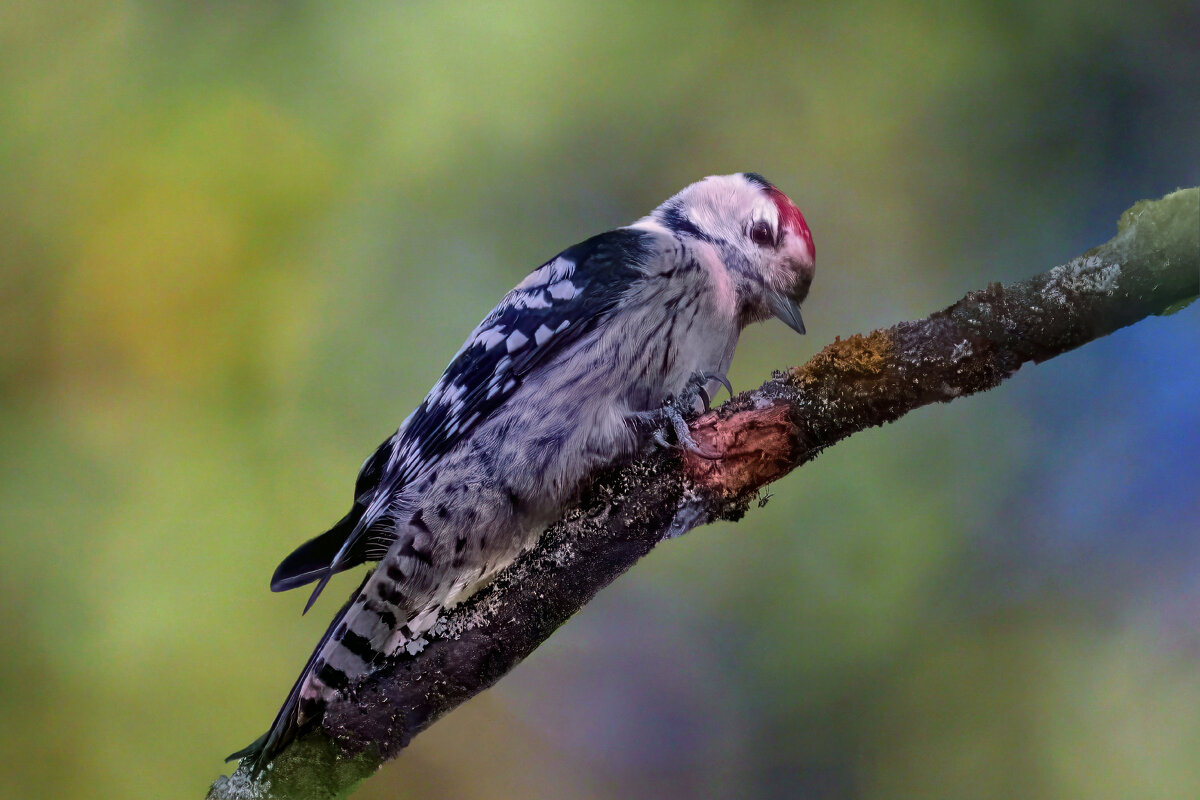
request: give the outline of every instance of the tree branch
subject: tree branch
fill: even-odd
[[[486,591],[447,615],[433,638],[419,655],[396,659],[358,685],[352,698],[330,706],[321,727],[292,744],[254,785],[242,769],[213,783],[208,798],[341,798],[446,712],[494,684],[597,593],[661,541],[716,519],[740,519],[762,486],[776,480],[852,433],[893,421],[914,408],[992,389],[1028,361],[1041,362],[1151,315],[1176,312],[1200,294],[1200,189],[1189,189],[1135,205],[1122,216],[1113,240],[1030,280],[973,291],[953,305],[924,319],[833,342],[802,367],[793,368],[692,423],[696,441],[723,454],[717,461],[656,451],[628,467],[603,473],[575,506]]]

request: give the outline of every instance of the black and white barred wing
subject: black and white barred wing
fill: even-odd
[[[512,396],[527,379],[587,333],[618,305],[625,290],[640,276],[651,251],[647,233],[622,228],[596,236],[570,248],[532,272],[500,302],[468,338],[425,399],[400,428],[363,465],[356,484],[354,508],[329,531],[303,545],[281,563],[272,580],[272,590],[281,591],[321,580],[309,601],[310,606],[331,575],[382,555],[390,541],[388,511],[397,492],[435,468],[439,461]]]

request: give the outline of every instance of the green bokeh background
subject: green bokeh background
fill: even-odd
[[[842,336],[938,310],[970,289],[1039,272],[1109,238],[1127,205],[1200,181],[1200,13],[1194,3],[776,3],[82,2],[64,5],[9,0],[0,7],[0,602],[5,614],[0,655],[0,796],[18,798],[200,798],[226,755],[264,730],[352,576],[302,620],[302,596],[269,594],[266,581],[279,558],[343,514],[358,465],[419,401],[468,332],[507,288],[562,247],[640,216],[682,186],[707,174],[759,170],[797,200],[813,229],[819,257],[804,339],[773,322],[746,333],[730,378],[743,389]],[[1019,375],[991,394],[921,411],[845,442],[773,488],[767,508],[666,544],[603,594],[498,686],[446,717],[358,793],[361,798],[1015,798],[1176,798],[1200,795],[1200,311],[1142,324]]]

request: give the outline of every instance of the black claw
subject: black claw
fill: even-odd
[[[730,382],[726,376],[713,373],[708,373],[703,376],[706,381],[715,380],[719,382],[727,391],[731,399],[735,393]]]
[[[660,411],[663,416],[662,425],[653,432],[653,440],[662,447],[678,447],[686,451],[708,460],[719,460],[722,454],[702,446],[691,436],[689,428],[678,406],[672,402],[662,407]],[[669,442],[666,435],[668,428],[674,437],[674,442]]]
[[[732,394],[732,388],[725,377],[717,374],[696,372],[678,397],[669,396],[660,408],[631,415],[630,424],[649,436],[658,446],[665,448],[677,447],[707,460],[720,460],[722,454],[709,448],[702,446],[692,437],[684,415],[695,411],[695,400],[702,400],[704,411],[710,411],[713,396],[708,393],[706,385],[710,380],[716,380]]]
[[[689,452],[694,454],[706,460],[713,461],[722,459],[721,453],[706,447],[702,446],[689,436],[690,445],[685,445],[685,449]]]

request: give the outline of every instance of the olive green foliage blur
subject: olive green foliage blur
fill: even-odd
[[[0,793],[8,797],[200,797],[228,754],[264,731],[353,577],[345,575],[304,619],[301,596],[269,594],[266,582],[280,557],[344,513],[360,461],[409,414],[478,319],[523,274],[571,243],[638,217],[685,184],[708,174],[759,170],[797,201],[814,231],[819,263],[802,339],[775,322],[746,332],[730,378],[745,389],[839,336],[931,313],[970,289],[1039,272],[1111,237],[1118,213],[1138,199],[1200,182],[1195,146],[1200,16],[1189,2],[1143,7],[1131,18],[1126,4],[473,3],[15,3],[0,6],[0,602],[7,613],[0,664]],[[1195,308],[1086,349],[1030,370],[991,395],[930,409],[843,443],[771,490],[767,508],[662,546],[494,689],[447,717],[359,792],[375,798],[640,797],[1185,797],[1200,789],[1200,666],[1191,593],[1200,507],[1171,481],[1194,480],[1198,417],[1171,398],[1195,396],[1200,363],[1172,342],[1198,340]],[[1117,517],[1086,512],[1161,458],[1176,466],[1151,495],[1131,495],[1112,538],[1089,539]],[[1132,424],[1112,381],[1146,401],[1132,435],[1147,443],[1105,458],[1092,436]],[[1123,542],[1162,542],[1130,553]]]

